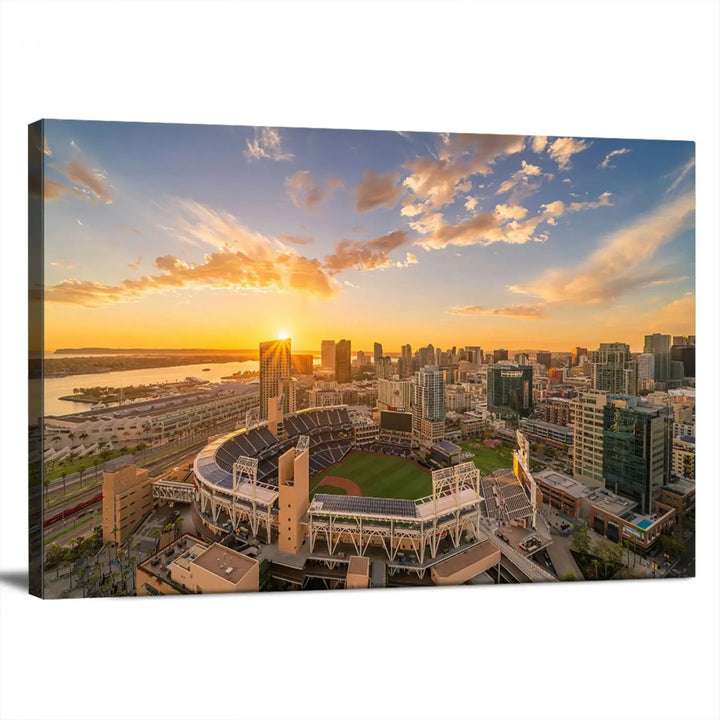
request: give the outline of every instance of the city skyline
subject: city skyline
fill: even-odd
[[[608,340],[625,342],[639,352],[646,333],[694,334],[694,146],[693,142],[546,137],[46,121],[43,143],[45,166],[45,347],[210,347],[223,350],[256,347],[257,339],[286,334],[297,348],[320,350],[322,339],[352,336],[353,347],[369,351],[377,341],[395,354],[402,344],[471,345],[568,351],[580,342],[591,347]]]

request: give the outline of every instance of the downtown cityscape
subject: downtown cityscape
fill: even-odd
[[[45,213],[42,346],[29,365],[43,408],[31,421],[31,458],[42,471],[31,477],[31,539],[33,499],[40,509],[36,560],[43,597],[86,597],[690,577],[695,575],[694,144],[656,141],[43,121],[30,134],[43,168],[37,188]]]

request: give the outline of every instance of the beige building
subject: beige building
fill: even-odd
[[[211,545],[189,535],[185,535],[169,546],[144,561],[136,568],[136,580],[137,596],[197,593],[253,592],[259,590],[259,565],[258,560],[216,543]]]
[[[368,588],[370,579],[370,563],[367,557],[361,556],[352,556],[349,561],[346,579],[346,589],[355,589]]]
[[[278,458],[278,547],[281,552],[297,554],[300,549],[307,534],[307,525],[305,518],[309,502],[309,448],[291,448]]]
[[[571,410],[574,420],[573,446],[574,450],[574,477],[587,483],[604,488],[603,469],[603,420],[604,408],[607,403],[607,393],[596,390],[580,392],[578,399],[571,403]]]
[[[491,541],[485,541],[453,556],[431,567],[431,578],[436,585],[456,585],[464,583],[491,568],[499,565],[501,561],[501,552]]]
[[[148,470],[140,469],[136,465],[131,465],[115,472],[103,472],[103,498],[102,502],[103,516],[103,541],[108,542],[123,543],[137,527],[145,515],[151,510],[153,505],[152,488]]]

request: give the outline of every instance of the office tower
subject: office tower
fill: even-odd
[[[428,346],[419,348],[417,355],[418,361],[418,370],[435,363],[435,350],[433,345],[429,344]]]
[[[378,362],[383,356],[383,351],[382,344],[376,342],[374,343],[373,360],[375,365],[377,366]]]
[[[359,369],[366,367],[370,364],[369,359],[363,351],[358,351],[356,357],[355,366]]]
[[[551,367],[551,353],[548,351],[538,351],[536,354],[536,363],[542,366],[547,370]]]
[[[588,355],[588,349],[585,347],[576,346],[572,354],[573,364],[578,366],[581,362],[581,358]]]
[[[695,335],[689,335],[688,338],[688,345],[692,345],[693,346],[696,344]]]
[[[684,377],[691,378],[695,377],[695,345],[674,345],[671,349],[671,361],[682,361]]]
[[[465,359],[469,362],[473,364],[478,365],[482,363],[483,357],[483,353],[482,349],[478,346],[465,346]]]
[[[654,369],[655,355],[652,353],[642,353],[637,356],[637,364],[638,382],[639,384],[654,380]]]
[[[533,383],[533,366],[520,366],[507,363],[494,365],[488,368],[487,381],[487,406],[489,411],[501,414],[518,414],[522,416],[527,416],[531,413],[533,405],[532,391]]]
[[[313,375],[313,358],[312,354],[294,354],[292,357],[292,362],[295,372],[300,375]]]
[[[335,340],[323,340],[321,344],[321,369],[327,371],[335,371]]]
[[[388,356],[376,359],[375,366],[376,377],[379,379],[392,379],[393,376],[392,359]]]
[[[653,353],[655,356],[655,370],[654,381],[659,382],[666,383],[670,378],[671,347],[670,343],[671,335],[655,334],[645,336],[645,340],[644,353]]]
[[[379,379],[377,384],[378,396],[378,408],[382,410],[388,410],[405,412],[410,410],[411,406],[412,387],[412,383],[408,380]]]
[[[529,358],[528,354],[524,353],[517,353],[514,357],[515,363],[519,365],[529,365]]]
[[[259,350],[260,411],[260,419],[268,419],[268,404],[271,399],[279,397],[283,392],[283,382],[290,379],[292,362],[291,353],[291,339],[277,340],[260,343]],[[287,398],[282,403],[286,404]]]
[[[604,391],[610,394],[623,394],[625,390],[625,375],[626,363],[631,359],[629,346],[624,343],[601,343],[599,348],[596,352],[592,371],[593,389]]]
[[[574,423],[573,446],[573,473],[575,478],[587,483],[597,486],[604,486],[603,473],[603,429],[604,409],[607,403],[607,392],[593,390],[580,393],[577,399],[570,403],[571,412]]]
[[[651,513],[662,486],[670,483],[672,464],[672,410],[668,407],[647,407],[636,405],[632,400],[626,404],[616,401],[603,409],[603,474],[607,488],[638,501],[640,513]]]
[[[445,383],[442,371],[436,366],[429,366],[418,370],[413,387],[412,407],[413,417],[413,435],[420,444],[428,446],[444,438],[446,413],[445,394]]]
[[[629,396],[634,396],[638,394],[638,362],[636,358],[626,361],[623,372],[623,394]]]
[[[502,349],[493,350],[493,358],[495,363],[496,363],[508,360],[508,349]]]
[[[351,380],[351,341],[343,339],[336,343],[335,348],[335,380],[339,383],[349,383]]]
[[[565,426],[571,422],[571,407],[570,400],[562,397],[558,398],[548,398],[546,402],[546,421],[553,424]]]
[[[672,346],[685,346],[688,344],[688,340],[687,336],[672,336]]]
[[[401,346],[401,356],[398,365],[398,373],[401,378],[408,377],[412,372],[413,360],[411,344],[406,344]]]

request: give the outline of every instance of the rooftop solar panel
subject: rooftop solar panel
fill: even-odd
[[[356,514],[370,514],[388,516],[409,517],[413,518],[417,517],[417,510],[414,501],[403,499],[395,499],[317,494],[312,505],[323,511]]]

